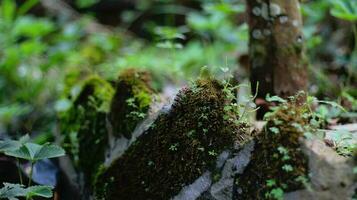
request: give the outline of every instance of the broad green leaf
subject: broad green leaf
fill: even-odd
[[[32,186],[25,189],[26,193],[26,197],[28,198],[35,197],[35,196],[47,198],[51,198],[53,194],[52,191],[53,187],[49,186]]]
[[[23,135],[19,140],[10,140],[0,141],[0,152],[3,153],[9,151],[15,151],[15,150],[20,148],[23,144],[29,141],[29,136],[27,133],[24,137]]]
[[[3,182],[4,186],[3,188],[0,188],[0,199],[16,199],[16,197],[23,196],[27,195],[26,194],[26,192],[24,188],[23,187],[25,186],[18,184],[4,183]]]
[[[51,198],[53,195],[52,191],[53,187],[49,186],[33,186],[26,188],[22,185],[18,184],[4,183],[4,187],[0,189],[0,199],[17,199],[17,197],[27,197],[25,198],[30,199],[33,197],[38,197]]]
[[[27,134],[21,137],[20,138],[18,141],[22,144],[24,144],[30,141],[30,137],[29,134]]]
[[[38,160],[49,158],[59,157],[65,155],[65,151],[62,148],[55,145],[40,145],[33,143],[27,143],[23,145],[18,149],[11,151],[5,152],[6,155],[24,159],[34,162]]]
[[[36,154],[36,160],[40,160],[42,159],[58,157],[63,156],[65,155],[65,151],[60,147],[55,145],[44,145],[42,149]]]
[[[20,142],[13,140],[7,140],[5,141],[0,141],[0,152],[3,153],[9,151],[13,151],[19,148],[20,148],[21,144]]]
[[[87,8],[99,2],[99,0],[76,0],[76,2],[75,2],[78,7],[81,8]]]
[[[23,159],[32,161],[33,159],[30,152],[26,146],[25,145],[27,144],[23,145],[19,148],[12,151],[6,151],[5,153],[6,155],[18,158],[22,158]]]

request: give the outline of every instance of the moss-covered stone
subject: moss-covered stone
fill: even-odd
[[[182,187],[191,183],[206,171],[215,168],[216,158],[223,150],[231,149],[240,136],[247,135],[243,125],[230,120],[224,120],[227,115],[232,117],[237,116],[224,107],[230,103],[227,99],[222,91],[223,87],[219,82],[212,80],[199,80],[192,87],[183,89],[180,91],[171,107],[168,111],[161,113],[151,127],[143,134],[136,141],[121,157],[116,160],[99,175],[96,185],[96,191],[97,199],[147,199],[169,199],[178,193]]]
[[[150,86],[151,78],[150,74],[146,71],[142,71],[134,69],[127,69],[119,75],[115,93],[111,106],[111,111],[109,117],[112,125],[113,131],[114,136],[119,136],[123,135],[128,138],[130,138],[132,132],[135,128],[138,122],[142,120],[145,116],[149,108],[152,101],[152,97],[153,91]]]
[[[84,173],[87,183],[91,183],[93,178],[93,174],[95,174],[98,167],[104,162],[105,152],[108,142],[108,137],[106,127],[106,119],[112,97],[114,94],[114,90],[110,84],[106,81],[97,76],[91,76],[83,82],[81,91],[74,101],[71,108],[65,113],[61,114],[60,120],[61,126],[61,131],[65,137],[64,146],[75,162],[77,168]]]
[[[251,161],[244,172],[236,178],[236,182],[238,189],[237,199],[253,200],[260,199],[281,199],[283,192],[293,191],[304,188],[304,184],[307,180],[307,170],[308,172],[307,160],[301,148],[300,139],[304,137],[304,133],[311,129],[309,122],[310,118],[308,106],[304,101],[305,95],[301,95],[290,98],[289,102],[284,103],[275,109],[275,111],[267,115],[267,124],[265,127],[265,131],[256,137],[256,142],[255,149],[252,156]]]

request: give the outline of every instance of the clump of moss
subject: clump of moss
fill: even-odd
[[[111,110],[109,118],[113,127],[113,133],[115,136],[119,136],[123,135],[128,138],[131,138],[131,133],[135,128],[138,122],[144,118],[149,108],[152,101],[152,97],[153,91],[150,86],[151,78],[150,74],[146,71],[142,71],[135,69],[127,69],[119,75],[115,93],[111,106]]]
[[[140,136],[134,144],[130,146],[123,156],[116,160],[98,176],[98,180],[96,184],[96,192],[97,198],[110,199],[169,199],[178,193],[183,186],[190,184],[207,170],[214,169],[217,157],[223,150],[231,149],[240,136],[248,134],[244,125],[235,123],[231,120],[225,120],[225,116],[237,116],[223,108],[231,103],[224,94],[222,85],[218,81],[210,80],[199,80],[191,87],[182,89],[177,96],[169,111],[161,113],[153,124],[145,133]]]
[[[108,143],[108,137],[106,127],[106,117],[109,110],[111,99],[114,94],[114,90],[110,84],[106,81],[97,76],[91,76],[83,82],[81,91],[78,96],[74,99],[72,106],[67,112],[62,114],[60,118],[61,128],[61,132],[65,135],[64,146],[70,154],[79,170],[83,172],[86,178],[86,182],[88,183],[92,182],[93,176],[100,164],[104,161],[105,155],[105,150]]]
[[[307,160],[302,151],[300,143],[300,139],[304,137],[304,133],[311,131],[312,127],[309,125],[310,117],[309,107],[304,101],[305,95],[301,94],[291,98],[286,102],[279,106],[271,113],[266,116],[267,124],[265,127],[265,131],[256,137],[256,146],[250,162],[243,174],[239,175],[236,180],[238,191],[238,199],[282,199],[283,192],[293,191],[304,188],[304,184],[307,180],[307,175],[308,171]]]

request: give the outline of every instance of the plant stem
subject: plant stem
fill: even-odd
[[[33,171],[34,163],[35,162],[31,161],[31,165],[29,177],[28,186],[29,188],[31,185]]]
[[[22,174],[20,168],[20,162],[18,158],[16,158],[17,162],[18,174],[19,174],[20,182],[21,186],[23,183]]]

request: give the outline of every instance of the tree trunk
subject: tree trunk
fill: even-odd
[[[251,80],[254,92],[257,83],[259,82],[258,98],[265,98],[266,94],[278,95],[284,97],[293,95],[298,91],[306,89],[307,83],[307,63],[303,51],[302,20],[299,2],[298,0],[247,0],[247,8],[249,19],[250,37],[249,52],[251,71]]]

